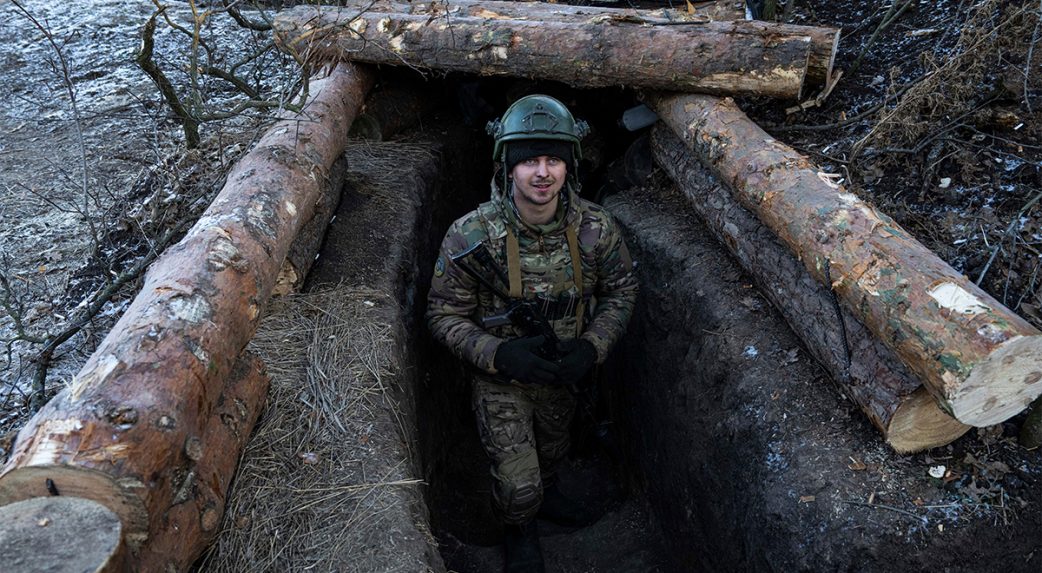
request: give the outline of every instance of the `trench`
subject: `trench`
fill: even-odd
[[[425,512],[443,563],[432,568],[466,572],[502,571],[502,528],[491,513],[489,461],[479,443],[471,402],[468,376],[463,364],[430,337],[423,320],[426,298],[439,244],[450,223],[487,199],[492,172],[491,139],[484,134],[484,122],[498,116],[518,91],[550,93],[571,104],[602,134],[596,141],[584,141],[583,197],[607,196],[626,184],[628,174],[650,172],[650,158],[637,133],[630,133],[615,123],[626,109],[637,104],[633,95],[617,89],[583,93],[553,85],[451,78],[429,92],[445,94],[445,102],[423,120],[423,125],[400,137],[404,153],[389,145],[381,147],[400,171],[402,193],[397,204],[372,204],[366,197],[365,176],[349,177],[336,218],[330,227],[321,257],[309,277],[308,289],[340,281],[357,282],[367,274],[384,273],[395,281],[396,297],[401,302],[402,337],[412,374],[402,386],[399,402],[413,416],[416,447],[413,462],[424,483]],[[541,545],[550,571],[684,571],[683,560],[672,559],[661,527],[652,517],[648,497],[640,486],[633,448],[622,447],[623,436],[611,413],[613,402],[623,398],[607,388],[586,398],[585,415],[577,415],[572,428],[573,448],[559,473],[560,489],[602,517],[587,528],[567,528],[540,520]],[[379,245],[371,238],[400,223],[405,228]],[[415,250],[392,245],[416,245]]]
[[[343,283],[386,292],[393,302],[384,313],[393,327],[395,374],[382,428],[397,437],[385,441],[386,467],[401,467],[422,485],[398,492],[401,514],[380,526],[386,534],[339,547],[327,570],[492,572],[502,570],[502,530],[491,514],[489,464],[478,440],[465,367],[431,338],[422,319],[438,246],[450,223],[488,198],[492,147],[483,125],[524,93],[548,93],[565,101],[577,116],[590,121],[598,138],[585,142],[584,196],[606,205],[618,221],[637,266],[642,291],[627,333],[595,374],[597,391],[588,416],[578,416],[572,429],[573,447],[559,477],[562,490],[602,516],[595,524],[575,530],[540,521],[541,542],[549,571],[824,571],[955,570],[982,551],[1011,571],[1030,570],[1033,562],[1016,549],[1037,519],[1022,520],[1013,530],[992,530],[986,520],[921,520],[848,502],[869,498],[897,504],[911,494],[927,496],[917,467],[889,451],[867,421],[818,368],[782,319],[693,214],[670,180],[653,167],[640,135],[620,128],[617,120],[637,99],[623,90],[581,91],[523,80],[448,77],[418,81],[407,74],[405,79],[384,78],[386,83],[403,82],[441,102],[420,116],[418,124],[388,142],[352,145],[340,204],[305,288],[312,291]],[[851,471],[851,459],[873,461],[881,471]],[[306,562],[282,561],[277,569],[296,569]],[[944,537],[930,532],[949,523]]]
[[[762,496],[748,474],[770,458],[772,429],[757,410],[755,422],[744,422],[752,405],[737,405],[737,416],[712,416],[733,385],[759,385],[768,375],[748,369],[747,348],[754,334],[765,355],[799,343],[767,340],[774,331],[785,329],[761,299],[753,309],[742,305],[756,295],[725,254],[670,192],[671,184],[660,176],[643,181],[639,191],[629,179],[643,179],[651,173],[650,154],[640,132],[630,133],[617,124],[624,111],[638,103],[633,95],[620,90],[574,91],[555,85],[467,79],[426,90],[445,94],[446,103],[403,141],[429,146],[430,155],[397,158],[403,187],[414,191],[407,205],[368,207],[364,193],[348,185],[310,284],[353,280],[382,266],[369,236],[392,224],[392,210],[408,228],[395,240],[421,248],[400,250],[395,278],[414,377],[404,385],[406,410],[414,413],[417,472],[427,485],[424,494],[429,521],[447,571],[498,571],[502,569],[501,528],[491,514],[489,465],[478,440],[465,367],[427,334],[422,315],[438,246],[449,223],[488,198],[492,144],[481,128],[520,94],[543,91],[559,97],[592,124],[600,138],[584,141],[583,196],[605,203],[619,219],[641,274],[642,292],[630,330],[607,363],[596,372],[598,392],[573,426],[573,449],[560,473],[561,489],[602,516],[594,525],[576,531],[540,521],[543,548],[551,571],[643,571],[736,570],[757,559],[755,533],[742,525],[759,511],[746,501]],[[720,440],[719,422],[741,426],[739,436]],[[736,403],[764,390],[748,388],[746,395],[725,398]],[[720,309],[746,309],[746,314],[718,316]],[[731,511],[722,509],[721,500],[735,504]],[[749,512],[741,520],[733,512]]]

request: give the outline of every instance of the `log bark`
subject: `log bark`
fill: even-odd
[[[303,287],[306,278],[318,255],[326,233],[327,228],[339,204],[342,190],[346,178],[347,168],[346,160],[341,157],[333,165],[318,197],[311,217],[302,226],[292,244],[279,272],[272,292],[272,296],[281,296],[300,291]],[[352,128],[359,118],[352,122]]]
[[[518,19],[586,21],[596,16],[607,15],[615,17],[621,21],[660,23],[723,21],[745,20],[744,4],[741,0],[693,3],[693,12],[682,9],[661,8],[657,9],[612,8],[589,6],[580,6],[539,1],[453,0],[446,2],[413,2],[389,0],[380,0],[373,3],[354,0],[346,3],[344,7],[383,13],[398,13],[442,17],[468,16],[491,19],[514,20]]]
[[[712,21],[745,21],[745,2],[723,1],[695,3],[692,10],[663,8],[650,10],[567,5],[544,2],[514,2],[490,0],[455,0],[451,2],[403,2],[391,0],[381,0],[372,4],[355,0],[344,7],[383,13],[399,13],[432,17],[469,17],[505,20],[528,20],[625,22],[649,25],[678,25],[684,21],[694,24]],[[832,72],[839,43],[840,30],[835,28],[803,27],[812,39],[805,87],[823,86]]]
[[[916,375],[944,409],[965,425],[985,426],[1003,421],[1025,409],[1042,391],[1042,333],[980,289],[923,246],[893,220],[850,193],[797,152],[774,139],[748,119],[731,100],[697,95],[674,95],[648,94],[647,102],[696,155],[729,188],[739,203],[758,217],[797,256],[819,283],[831,286],[855,317],[896,353],[903,363]]]
[[[270,381],[261,358],[246,353],[237,363],[226,388],[218,402],[200,441],[186,448],[190,463],[183,470],[174,503],[160,519],[160,525],[143,547],[137,560],[137,569],[141,571],[187,571],[218,533],[224,512],[229,485],[235,473],[242,452],[264,405]]]
[[[471,73],[490,76],[540,77],[586,88],[623,85],[720,94],[751,94],[797,99],[801,92],[811,52],[811,36],[806,27],[756,22],[713,22],[684,25],[663,25],[630,22],[600,15],[583,22],[570,21],[501,19],[460,16],[450,18],[299,6],[279,14],[274,23],[277,43],[283,50],[302,58],[338,59]]]
[[[652,148],[656,161],[676,183],[707,227],[730,251],[764,294],[780,312],[813,356],[842,387],[844,391],[882,433],[887,443],[901,454],[948,444],[970,429],[942,411],[916,378],[909,372],[891,350],[877,340],[846,308],[838,308],[832,293],[815,279],[769,229],[734,199],[696,158],[678,137],[660,124],[652,130]]]
[[[0,507],[0,553],[4,573],[69,572],[96,573],[120,573],[126,570],[126,552],[122,537],[122,528],[119,518],[105,506],[93,501],[75,497],[56,496],[31,499]]]
[[[162,527],[162,518],[175,501],[180,483],[178,471],[190,461],[190,446],[203,437],[232,366],[253,333],[292,240],[312,212],[325,176],[346,145],[347,130],[372,82],[368,71],[343,63],[324,78],[312,82],[313,98],[300,116],[289,116],[275,124],[229,174],[224,189],[182,241],[162,255],[147,272],[141,292],[70,385],[35,415],[20,432],[11,457],[0,475],[0,504],[46,495],[48,480],[64,493],[99,501],[120,517],[128,544],[135,552],[149,535]]]
[[[318,256],[329,224],[333,217],[339,204],[348,169],[347,161],[342,156],[334,164],[318,198],[313,215],[303,226],[292,244],[280,271],[272,295],[281,296],[300,291],[304,286],[306,279]],[[414,89],[391,87],[371,93],[352,123],[348,133],[350,138],[382,141],[420,122],[425,115],[436,107],[438,100]]]

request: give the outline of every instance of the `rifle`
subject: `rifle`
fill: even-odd
[[[485,247],[484,243],[479,241],[465,250],[450,257],[461,269],[488,289],[498,298],[507,303],[507,308],[501,313],[483,318],[481,324],[483,328],[488,328],[513,324],[529,335],[543,335],[544,342],[539,349],[539,355],[552,362],[562,358],[561,343],[551,324],[534,301],[513,299],[470,265],[469,260],[473,259],[483,270],[490,270],[505,284],[509,284],[509,280],[502,268],[491,256]]]
[[[547,360],[556,361],[563,357],[561,341],[536,303],[532,301],[513,299],[469,263],[472,258],[485,272],[490,271],[505,285],[509,284],[509,278],[498,263],[491,257],[483,242],[479,241],[465,250],[449,258],[463,270],[492,292],[494,296],[509,304],[501,314],[485,317],[480,321],[483,328],[513,324],[529,335],[544,335],[544,342],[539,349],[539,354]],[[577,399],[577,410],[580,426],[593,434],[593,438],[617,461],[621,458],[609,429],[610,421],[600,419],[596,412],[598,393],[595,385],[584,387],[571,385],[567,388]]]

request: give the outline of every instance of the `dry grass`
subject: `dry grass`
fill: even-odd
[[[1027,75],[1027,70],[1038,68],[1027,66],[1028,55],[1037,62],[1042,54],[1042,50],[1031,50],[1033,34],[1039,19],[1039,2],[1032,0],[985,0],[974,7],[967,20],[954,50],[950,54],[938,55],[924,52],[923,57],[929,73],[902,96],[894,107],[882,109],[877,123],[867,135],[855,144],[853,151],[855,156],[868,147],[880,152],[921,148],[931,140],[966,121],[967,117],[992,97],[988,92],[1000,89],[1015,93],[1026,87],[1034,91],[1042,88],[1042,78],[1037,74]]]
[[[401,183],[401,175],[402,157],[432,156],[430,144],[404,141],[382,141],[351,140],[345,149],[344,156],[348,162],[348,172],[353,175],[364,174],[369,187],[375,190],[394,192]]]
[[[424,526],[413,518],[414,503],[419,503],[418,491],[391,387],[395,382],[396,348],[390,319],[397,304],[381,291],[344,287],[276,300],[250,347],[265,360],[273,380],[268,406],[244,454],[225,516],[222,533],[203,561],[202,571],[424,571],[426,565],[415,562],[415,551],[404,551],[402,546],[433,543]]]

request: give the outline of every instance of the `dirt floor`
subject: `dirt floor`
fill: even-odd
[[[784,9],[791,22],[842,26],[844,32],[836,67],[847,72],[821,106],[788,115],[778,102],[751,100],[739,102],[771,133],[816,158],[824,169],[841,175],[850,189],[887,211],[940,256],[1034,324],[1042,328],[1042,202],[1042,111],[1038,5],[1023,1],[888,3],[859,0],[843,3],[808,0]],[[0,36],[6,38],[0,56],[2,109],[0,119],[0,273],[4,278],[5,308],[0,309],[0,340],[62,333],[95,293],[113,284],[118,294],[56,351],[47,379],[51,394],[77,370],[134,294],[134,279],[120,285],[114,277],[155,251],[162,237],[197,216],[220,187],[225,169],[250,145],[263,118],[251,114],[206,130],[200,150],[184,152],[181,135],[150,80],[131,62],[141,26],[154,9],[147,1],[95,0],[76,9],[44,0],[19,1],[50,33],[43,32],[9,3],[0,9]],[[925,547],[961,523],[990,521],[998,535],[1019,529],[1018,516],[1039,516],[1038,501],[1024,492],[1039,485],[1038,453],[1025,453],[1015,441],[1022,415],[1000,426],[976,430],[949,447],[907,457],[893,456],[877,442],[870,426],[863,422],[864,448],[850,453],[848,468],[866,483],[861,500],[878,490],[888,506],[928,517],[933,537],[897,512],[835,501],[855,529],[861,521],[891,526],[908,549]],[[13,434],[29,416],[29,395],[42,344],[22,340],[6,343],[0,362],[0,461],[6,457]],[[636,501],[594,533],[607,543],[617,537],[620,523],[636,531],[651,509]],[[449,562],[494,564],[491,550],[466,549],[445,537],[442,548]],[[161,27],[156,36],[175,69],[186,61],[170,30]],[[805,501],[788,507],[778,500],[777,517],[823,511]],[[937,464],[954,470],[938,484],[923,474]],[[1038,560],[1038,538],[1023,542],[1025,564]],[[764,464],[783,463],[795,453],[767,450]],[[850,420],[859,419],[848,403],[835,405]],[[823,495],[811,484],[794,499]],[[613,570],[579,562],[568,570]],[[230,96],[216,86],[211,94],[217,101]],[[185,2],[171,2],[172,10],[184,14]],[[894,481],[895,474],[920,478]],[[590,106],[599,96],[580,98]]]

